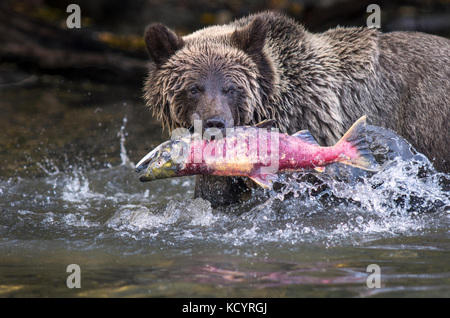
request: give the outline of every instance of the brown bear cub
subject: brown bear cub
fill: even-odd
[[[277,13],[266,12],[249,16],[225,25],[212,26],[181,37],[160,23],[151,24],[146,30],[145,39],[153,64],[145,84],[144,95],[148,105],[169,130],[179,127],[190,128],[196,120],[201,120],[203,129],[214,127],[222,130],[229,127],[255,124],[265,119],[276,119],[280,131],[291,134],[304,129],[309,130],[321,145],[333,145],[359,117],[366,114],[371,124],[391,129],[406,139],[419,151],[425,154],[439,171],[450,171],[450,58],[450,40],[441,37],[414,32],[400,32],[384,33],[368,28],[337,28],[321,33],[310,33],[292,19]],[[237,178],[209,176],[197,176],[194,195],[208,200],[215,206],[236,202],[246,183]]]

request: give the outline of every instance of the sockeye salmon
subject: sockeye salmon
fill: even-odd
[[[364,116],[355,122],[345,135],[334,146],[328,147],[320,146],[314,139],[309,131],[304,130],[291,135],[280,133],[274,129],[270,129],[274,124],[275,120],[268,120],[253,126],[234,127],[228,130],[225,138],[210,140],[201,138],[199,134],[192,134],[188,133],[163,143],[146,155],[136,166],[136,172],[146,170],[139,178],[142,182],[160,179],[200,174],[207,175],[230,176],[241,176],[248,177],[264,188],[271,188],[277,177],[277,173],[313,169],[322,171],[325,166],[335,163],[340,163],[375,172],[378,171],[378,166],[366,140],[366,117]]]

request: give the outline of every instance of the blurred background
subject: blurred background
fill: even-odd
[[[162,22],[182,35],[215,24],[223,24],[251,13],[266,10],[277,10],[296,19],[312,32],[319,32],[338,26],[365,26],[368,17],[367,6],[373,2],[381,7],[381,30],[385,32],[400,30],[420,31],[450,37],[450,0],[381,1],[363,0],[270,0],[263,1],[245,0],[193,0],[189,1],[143,0],[126,1],[118,0],[25,0],[21,1],[1,0],[0,5],[0,124],[4,131],[0,135],[0,177],[27,175],[39,175],[81,167],[106,167],[123,162],[124,146],[132,161],[136,162],[153,147],[169,136],[162,133],[159,124],[144,105],[141,91],[149,61],[143,37],[145,27],[152,22]],[[68,29],[66,22],[71,12],[66,12],[68,5],[75,2],[81,10],[81,28]]]
[[[147,25],[156,21],[164,23],[182,35],[213,24],[223,24],[249,14],[264,10],[274,10],[285,13],[296,19],[312,32],[320,32],[336,26],[365,26],[367,17],[371,14],[366,12],[367,6],[373,2],[381,7],[381,30],[385,32],[400,30],[420,31],[450,37],[450,0],[377,1],[371,0],[270,0],[263,1],[247,0],[192,0],[188,1],[144,0],[123,1],[119,0],[31,0],[17,1],[3,0],[0,4],[0,60],[2,64],[2,84],[20,79],[11,74],[9,79],[5,70],[12,67],[9,63],[29,72],[58,73],[68,76],[86,76],[104,81],[133,82],[141,83],[146,67],[147,55],[142,35]],[[81,8],[81,29],[67,29],[66,20],[70,13],[66,12],[67,6],[75,1]]]

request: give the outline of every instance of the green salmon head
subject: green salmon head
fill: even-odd
[[[188,154],[188,144],[180,139],[175,140],[170,140],[165,142],[146,155],[136,166],[136,172],[144,171],[139,180],[144,182],[167,178],[176,177],[178,172],[185,166],[185,160]]]

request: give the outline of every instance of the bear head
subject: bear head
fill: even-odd
[[[204,29],[183,37],[177,35],[167,27],[159,23],[150,24],[145,33],[145,41],[153,63],[149,72],[144,89],[144,98],[154,113],[170,131],[179,127],[190,128],[196,120],[201,121],[203,130],[214,127],[221,129],[223,134],[225,128],[255,123],[270,117],[270,109],[264,107],[271,85],[272,69],[264,51],[268,28],[262,19],[255,18],[251,23],[242,27],[230,25],[217,26]]]

